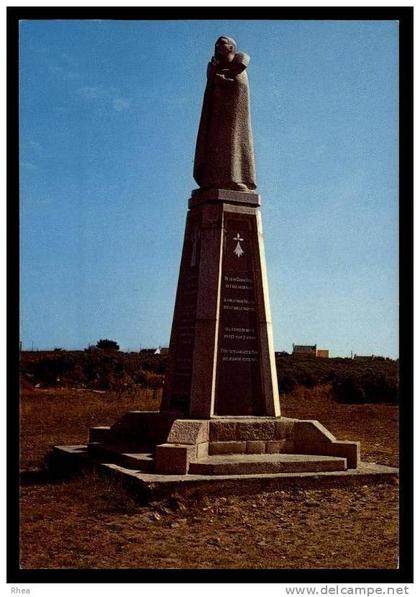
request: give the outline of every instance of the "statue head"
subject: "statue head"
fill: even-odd
[[[227,36],[222,36],[217,39],[215,46],[215,57],[222,60],[232,59],[236,53],[237,49],[237,44],[234,39]]]

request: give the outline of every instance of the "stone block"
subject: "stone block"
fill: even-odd
[[[196,446],[196,457],[199,458],[204,458],[208,456],[209,450],[209,444],[208,442],[204,442],[199,444]]]
[[[266,449],[266,442],[264,441],[247,441],[246,444],[246,453],[251,454],[261,454],[265,453]]]
[[[328,443],[336,440],[335,436],[328,431],[322,424],[315,420],[310,420],[304,421],[296,421],[293,427],[293,439],[298,442],[319,443]]]
[[[187,474],[189,466],[190,460],[195,457],[196,447],[192,445],[170,444],[163,444],[156,447],[155,456],[155,470],[157,473],[168,474]]]
[[[342,457],[347,459],[347,468],[352,469],[357,468],[360,463],[360,442],[344,441],[334,441],[326,443],[325,441],[319,442],[308,442],[310,441],[300,442],[296,441],[295,444],[295,449],[296,453],[305,454],[320,455]]]
[[[275,430],[274,437],[276,440],[280,440],[293,439],[293,431],[295,420],[287,418],[280,418],[275,421]]]
[[[269,440],[274,438],[275,425],[274,421],[252,421],[248,422],[237,422],[237,440],[258,441]]]
[[[246,452],[246,441],[229,441],[223,442],[220,441],[216,442],[209,442],[209,455],[224,454],[237,454]]]
[[[177,416],[172,413],[168,413],[153,411],[129,411],[120,419],[111,426],[111,434],[113,439],[117,442],[122,442],[126,443],[131,442],[146,444],[153,444],[157,445],[165,442],[173,423]]]
[[[284,440],[278,440],[270,441],[266,442],[266,453],[294,453],[294,442],[290,440],[282,439]]]
[[[360,463],[360,442],[346,441],[335,441],[330,444],[329,451],[329,455],[344,457],[347,459],[347,463],[348,467],[352,469],[358,467]]]
[[[312,473],[346,471],[346,462],[345,458],[334,458],[326,456],[299,455],[285,454],[263,454],[261,455],[249,454],[241,456],[211,456],[203,461],[195,462],[191,462],[190,469],[191,474],[212,475],[253,475],[287,473]]]
[[[202,189],[197,189],[192,192],[192,196],[189,200],[189,208],[195,207],[204,203],[210,202],[225,201],[242,204],[255,206],[257,207],[261,205],[261,198],[259,194],[248,191],[244,192],[235,190],[215,189],[204,190]]]
[[[108,426],[97,426],[99,427],[94,427],[90,428],[89,433],[89,443],[97,442],[102,443],[106,441],[109,438],[110,434],[110,427]]]
[[[209,428],[209,437],[210,441],[236,441],[236,422],[218,421],[210,421]]]
[[[209,425],[208,421],[202,421],[178,419],[173,422],[172,426],[167,439],[167,443],[174,444],[190,444],[195,445],[204,442],[208,442],[209,438]]]

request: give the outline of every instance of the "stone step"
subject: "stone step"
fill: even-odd
[[[92,442],[98,443],[105,442],[109,436],[111,427],[109,426],[97,426],[89,428],[89,442],[94,443]]]
[[[215,455],[200,459],[190,463],[189,470],[189,474],[216,475],[243,475],[285,473],[318,472],[344,471],[347,470],[347,463],[346,458],[327,456],[295,454],[237,454],[233,455]]]
[[[92,454],[98,457],[107,459],[120,465],[133,470],[146,471],[154,470],[154,460],[152,450],[148,447],[136,447],[134,452],[132,446],[126,447],[119,445],[106,445],[93,442],[88,445],[88,451]]]

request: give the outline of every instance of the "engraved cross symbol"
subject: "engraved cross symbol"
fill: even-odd
[[[244,253],[244,252],[240,244],[240,242],[244,240],[245,239],[241,238],[239,233],[237,233],[236,237],[233,237],[233,240],[237,242],[234,252],[239,259]]]

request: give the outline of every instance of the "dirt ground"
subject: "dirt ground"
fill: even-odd
[[[301,569],[332,568],[396,568],[398,553],[398,487],[387,484],[317,490],[292,489],[254,496],[206,497],[198,501],[187,501],[181,497],[140,507],[122,488],[96,477],[82,476],[62,483],[25,486],[21,487],[21,568],[294,568]],[[34,468],[42,465],[44,454],[54,444],[85,442],[88,426],[110,423],[129,409],[158,408],[159,397],[150,391],[138,396],[119,396],[81,392],[45,391],[25,392],[22,398],[21,435],[21,468]],[[318,419],[340,439],[359,439],[362,443],[362,459],[392,465],[398,465],[398,407],[388,405],[338,405],[330,398],[327,387],[310,390],[299,389],[282,400],[284,416]]]

